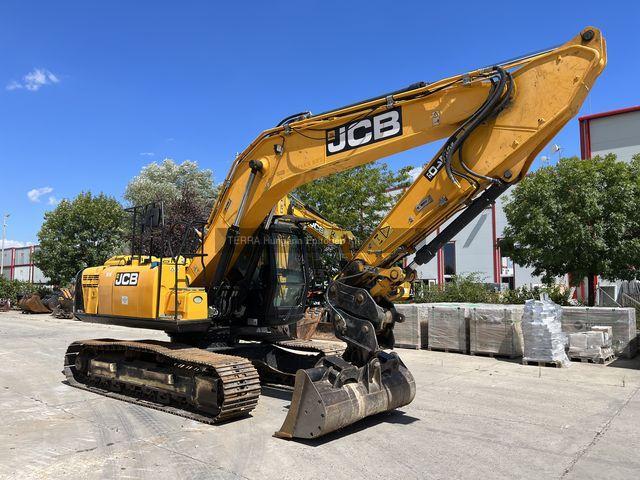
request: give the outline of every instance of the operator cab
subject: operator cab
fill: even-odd
[[[305,233],[298,223],[276,219],[268,229],[264,229],[255,236],[244,239],[246,244],[238,260],[229,272],[225,283],[214,300],[217,309],[224,315],[225,306],[235,330],[245,335],[249,333],[263,334],[269,332],[267,327],[278,327],[295,323],[303,317],[306,306],[307,288],[310,278]]]

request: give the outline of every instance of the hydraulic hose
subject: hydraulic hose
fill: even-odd
[[[456,177],[465,178],[468,182],[470,177],[477,179],[482,179],[494,183],[498,183],[499,179],[483,175],[476,172],[467,166],[462,157],[461,150],[464,142],[475,129],[483,122],[492,116],[498,114],[506,105],[509,102],[513,87],[512,79],[510,74],[500,67],[495,67],[495,75],[491,77],[492,85],[486,100],[477,111],[468,118],[465,122],[447,141],[442,149],[444,156],[445,169],[449,178],[459,187],[459,183]],[[452,165],[453,155],[458,152],[460,163],[466,174],[455,170]],[[477,187],[477,181],[469,183],[475,183]]]

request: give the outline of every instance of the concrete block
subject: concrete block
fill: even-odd
[[[613,351],[611,347],[611,338],[605,328],[605,331],[592,331],[572,333],[568,334],[569,340],[569,345],[568,354],[570,358],[583,360],[588,359],[595,362],[602,363],[613,355]]]
[[[573,349],[578,350],[584,350],[588,348],[587,346],[588,344],[586,332],[579,332],[577,333],[572,333],[568,335],[569,339],[569,347],[571,351]]]
[[[587,348],[591,349],[594,348],[599,348],[605,346],[605,337],[603,332],[592,331],[586,332],[587,340]]]
[[[613,330],[611,326],[591,326],[591,331],[603,332],[607,336],[612,339],[613,331]]]

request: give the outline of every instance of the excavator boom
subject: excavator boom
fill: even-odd
[[[490,181],[468,174],[459,163],[459,155],[463,155],[464,163],[476,173],[512,184],[520,180],[526,173],[536,155],[579,109],[606,62],[605,41],[597,29],[588,27],[568,42],[547,52],[511,61],[499,66],[480,69],[427,84],[422,82],[381,97],[317,115],[302,114],[286,119],[279,125],[260,134],[234,161],[210,217],[204,248],[208,255],[205,269],[194,262],[188,272],[195,285],[206,279],[221,279],[240,252],[237,248],[230,255],[228,236],[233,227],[243,235],[253,235],[280,199],[302,184],[444,138],[451,138],[448,149],[429,162],[424,171],[356,255],[370,265],[390,264],[407,245],[414,245],[458,211],[474,195],[491,185]],[[480,123],[476,116],[492,94],[506,101],[503,105],[491,105],[493,112]],[[502,92],[491,88],[499,70],[509,78],[509,99],[504,98],[507,86],[502,84]],[[460,171],[473,180],[467,181],[460,175],[455,176],[438,174],[443,167]]]

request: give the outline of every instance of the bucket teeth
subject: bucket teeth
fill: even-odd
[[[347,426],[369,416],[398,408],[411,402],[415,395],[415,382],[411,374],[396,354],[379,352],[378,356],[359,369],[349,363],[344,370],[347,376],[341,375],[340,364],[336,357],[328,357],[322,360],[320,366],[307,370],[299,370],[296,375],[295,386],[289,411],[282,426],[275,436],[288,439],[295,438],[313,439]],[[353,368],[358,369],[358,374],[354,375]]]

